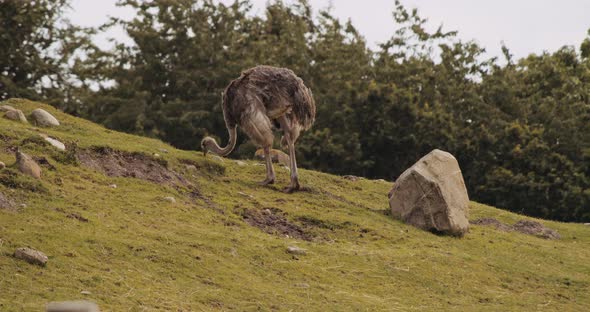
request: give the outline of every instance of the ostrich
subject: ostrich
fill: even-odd
[[[311,90],[305,86],[302,80],[289,69],[266,66],[257,66],[242,72],[240,77],[230,82],[224,91],[222,97],[222,106],[225,123],[229,134],[229,141],[226,147],[221,148],[213,138],[209,137],[203,138],[201,145],[204,155],[209,151],[221,156],[227,156],[235,147],[237,133],[236,129],[238,125],[249,137],[253,142],[264,150],[266,165],[266,179],[258,184],[263,185],[274,184],[275,176],[270,153],[274,137],[272,129],[277,127],[284,132],[280,144],[288,147],[290,159],[290,185],[283,190],[290,193],[300,188],[294,146],[301,131],[310,129],[315,119],[316,109]]]

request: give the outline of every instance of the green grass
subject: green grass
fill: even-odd
[[[93,300],[105,311],[291,311],[458,311],[590,311],[590,226],[540,221],[561,234],[562,239],[553,241],[513,232],[502,232],[490,227],[474,226],[464,238],[440,236],[419,230],[393,219],[388,214],[387,194],[392,183],[364,179],[354,182],[335,176],[307,170],[300,170],[300,181],[308,190],[289,195],[279,192],[288,182],[288,172],[276,165],[278,182],[274,187],[260,187],[256,183],[264,178],[264,167],[251,160],[243,167],[228,159],[223,162],[203,158],[201,153],[177,150],[160,141],[111,131],[87,121],[64,114],[47,105],[23,100],[10,100],[6,103],[22,109],[26,115],[40,106],[56,116],[63,125],[49,129],[41,129],[0,118],[0,159],[10,167],[0,173],[0,191],[25,207],[18,207],[18,211],[0,210],[0,311],[40,311],[50,301],[81,299]],[[80,165],[68,153],[58,152],[38,138],[42,132],[79,149],[103,147],[145,155],[159,154],[168,168],[183,175],[192,186],[159,184],[133,178],[110,177]],[[248,224],[242,216],[247,209],[259,211],[267,208],[283,210],[285,218],[314,238],[308,241],[268,233]],[[46,157],[55,170],[44,169],[41,182],[21,175],[12,166],[14,159],[8,148],[19,145],[29,155]],[[491,207],[471,202],[470,219],[493,217],[510,224],[525,217]],[[46,267],[35,266],[12,257],[14,249],[28,245],[46,253],[49,259]],[[285,252],[289,245],[307,249],[307,255],[294,256]],[[66,216],[72,212],[87,218],[88,223]],[[166,196],[176,197],[176,204],[162,200]],[[186,162],[194,163],[198,170],[186,169]]]

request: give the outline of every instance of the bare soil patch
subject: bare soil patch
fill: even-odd
[[[513,229],[512,227],[508,225],[501,222],[494,218],[483,218],[472,221],[469,223],[476,225],[489,226],[493,226],[497,229],[503,231],[512,231]]]
[[[286,214],[281,210],[277,208],[266,208],[261,210],[257,209],[244,209],[241,215],[246,222],[252,226],[256,227],[269,234],[282,235],[287,235],[294,238],[309,241],[313,239],[312,235],[305,232],[303,228],[291,222],[286,218]]]
[[[536,221],[528,220],[521,220],[512,226],[517,231],[526,234],[533,235],[547,239],[559,239],[561,238],[560,234],[556,231],[552,229],[546,227],[540,223]]]
[[[102,172],[108,176],[113,177],[128,177],[141,179],[160,184],[175,185],[189,185],[190,183],[182,176],[167,168],[165,161],[156,159],[144,154],[124,152],[105,147],[90,148],[92,149],[79,150],[76,156],[81,165]]]
[[[16,206],[14,201],[7,197],[1,192],[0,193],[0,209],[2,209],[14,212],[16,211]]]
[[[561,237],[559,233],[555,230],[546,227],[540,223],[536,221],[530,220],[521,220],[513,225],[508,225],[501,222],[493,218],[482,218],[469,222],[474,225],[493,226],[499,230],[508,232],[513,231],[519,232],[525,234],[532,235],[546,239],[560,239]]]

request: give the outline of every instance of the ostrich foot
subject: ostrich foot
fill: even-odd
[[[290,185],[284,188],[283,191],[285,193],[292,193],[300,189],[300,186],[298,182],[293,183]]]
[[[261,186],[265,186],[270,184],[274,184],[274,178],[268,178],[263,181],[257,183]]]

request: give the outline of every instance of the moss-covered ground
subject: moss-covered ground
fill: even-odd
[[[538,220],[561,234],[561,240],[549,240],[514,232],[502,232],[493,227],[475,226],[462,238],[440,236],[408,226],[388,215],[387,195],[391,182],[366,180],[350,181],[341,177],[307,170],[300,170],[300,179],[305,191],[285,195],[280,189],[288,183],[288,170],[276,165],[277,184],[263,188],[256,183],[264,178],[264,167],[251,160],[241,165],[229,159],[204,158],[200,152],[178,150],[160,141],[116,132],[60,112],[47,105],[23,100],[10,100],[5,103],[29,113],[39,106],[54,114],[63,125],[49,130],[0,118],[0,160],[9,166],[0,172],[0,191],[14,202],[13,209],[0,209],[0,311],[42,311],[49,301],[84,299],[95,301],[105,311],[499,311],[590,311],[590,226]],[[75,151],[98,147],[130,152],[155,159],[169,170],[183,176],[184,183],[156,183],[138,178],[109,176],[80,164],[74,156]],[[17,146],[27,154],[47,159],[40,182],[22,175],[14,167],[13,149]],[[472,202],[469,219],[489,217],[511,224],[526,217]],[[50,259],[44,268],[12,257],[15,248],[27,246],[43,251]],[[65,143],[71,152],[60,152],[40,139],[40,134],[47,134]],[[306,255],[293,255],[286,252],[288,245],[307,249]],[[251,226],[253,215],[264,221],[268,216],[268,224]]]

